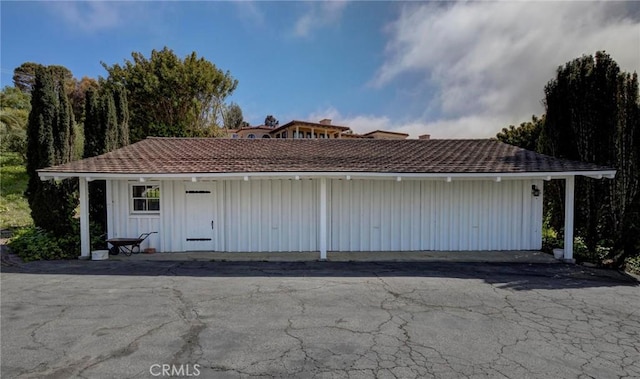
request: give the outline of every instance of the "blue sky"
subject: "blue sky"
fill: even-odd
[[[122,63],[134,50],[148,56],[152,49],[171,48],[181,57],[195,51],[239,80],[238,88],[229,100],[238,103],[250,124],[261,124],[267,114],[272,114],[283,123],[295,118],[314,121],[329,118],[358,132],[386,129],[408,132],[413,137],[426,132],[437,138],[490,137],[507,125],[528,120],[532,114],[541,114],[544,84],[553,77],[556,68],[571,59],[605,49],[627,72],[640,69],[640,11],[634,2],[293,2],[20,2],[1,1],[0,69],[2,86],[10,85],[13,68],[26,61],[64,65],[77,77],[106,75],[100,63]]]

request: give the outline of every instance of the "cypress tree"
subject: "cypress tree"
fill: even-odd
[[[545,87],[547,115],[541,138],[543,152],[559,157],[605,165],[612,165],[612,160],[606,147],[611,146],[616,117],[615,106],[615,83],[619,68],[607,54],[597,53],[595,58],[591,56],[584,56],[567,63],[564,67],[558,68],[557,77]],[[598,242],[604,237],[599,226],[606,210],[603,200],[606,191],[605,183],[578,176],[576,180],[576,213],[575,222],[577,233],[585,239],[585,244],[590,251],[595,251]],[[551,204],[553,214],[561,214],[564,206],[562,196],[565,191],[557,189],[548,192],[557,196]],[[614,87],[609,83],[613,79]],[[559,218],[557,227],[561,227]]]
[[[62,130],[66,127],[73,127],[73,120],[65,115],[66,111],[60,108],[60,102],[69,104],[64,91],[56,87],[50,70],[45,67],[39,67],[36,71],[32,96],[32,110],[30,114],[27,133],[28,156],[27,163],[27,172],[29,176],[29,181],[26,193],[35,225],[50,231],[59,236],[64,236],[69,232],[74,211],[77,203],[74,196],[74,185],[72,180],[66,180],[61,183],[44,182],[38,177],[37,170],[46,167],[59,163],[65,163],[69,161],[69,148],[71,131]],[[62,97],[57,93],[62,91]]]
[[[617,85],[618,95],[616,99],[618,114],[616,133],[613,150],[618,156],[616,167],[617,171],[616,178],[609,183],[609,195],[610,207],[609,218],[610,224],[606,226],[614,232],[614,251],[617,265],[621,265],[626,257],[637,254],[640,249],[640,103],[638,79],[637,74],[622,73],[618,76]]]
[[[100,94],[96,91],[92,90],[87,91],[85,102],[85,144],[84,157],[91,157],[106,153],[128,144],[128,108],[124,91],[120,92],[117,90],[113,91],[107,88],[103,88]],[[90,219],[101,227],[101,231],[106,231],[106,190],[104,181],[89,182],[89,196],[90,200],[89,209]]]
[[[52,165],[54,161],[54,157],[53,132],[52,127],[55,121],[56,105],[55,107],[56,99],[51,76],[43,67],[39,67],[36,71],[33,87],[31,101],[32,109],[29,115],[27,130],[27,172],[29,176],[28,186],[25,194],[32,209],[35,197],[40,187],[41,182],[35,170]]]
[[[116,109],[118,128],[118,139],[117,148],[123,147],[129,145],[129,115],[128,102],[127,98],[126,91],[122,86],[117,86],[114,92],[114,98]]]
[[[638,141],[640,133],[640,117],[637,74],[622,73],[614,60],[605,52],[599,52],[594,56],[584,56],[568,63],[558,69],[556,79],[549,82],[545,88],[546,121],[543,127],[539,143],[541,152],[559,157],[589,162],[617,168],[616,179],[604,181],[581,177],[576,178],[576,212],[575,221],[577,234],[584,238],[588,251],[595,252],[599,243],[611,244],[618,264],[625,255],[629,255],[640,247],[639,233],[640,229],[640,183],[640,149]],[[562,228],[563,196],[562,184],[550,183],[546,196],[556,231]]]
[[[53,164],[54,160],[53,133],[52,127],[55,119],[56,104],[56,99],[51,76],[42,66],[36,70],[32,93],[31,103],[32,109],[29,115],[27,130],[27,172],[30,178],[26,194],[30,204],[40,181],[37,175],[36,170]]]
[[[119,135],[118,137],[119,128],[114,98],[112,91],[106,90],[102,96],[102,106],[101,113],[103,129],[105,134],[104,145],[104,152],[114,151],[118,146]]]
[[[64,90],[64,84],[61,80],[58,85],[58,104],[56,121],[54,125],[54,140],[55,164],[62,164],[71,161],[73,157],[75,135],[74,128],[74,117],[71,105]]]
[[[86,94],[85,101],[85,114],[84,131],[85,137],[84,158],[96,156],[105,153],[105,141],[106,137],[103,122],[101,102],[98,91],[93,89],[89,89]],[[105,204],[106,198],[105,185],[105,181],[95,181],[88,183],[89,201],[89,216],[92,221],[100,226],[102,231],[106,230],[106,219]]]
[[[93,89],[89,89],[86,94],[85,101],[85,112],[84,133],[85,137],[84,146],[84,152],[83,157],[85,158],[99,155],[104,153],[104,135],[101,129],[102,124],[100,120],[100,111],[98,101],[98,95],[97,91]]]

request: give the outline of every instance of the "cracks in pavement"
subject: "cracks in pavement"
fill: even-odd
[[[452,376],[461,377],[640,377],[640,312],[631,303],[640,299],[631,289],[623,287],[560,288],[565,279],[546,276],[524,281],[517,288],[502,285],[505,277],[499,277],[491,284],[483,277],[464,275],[444,279],[410,274],[410,270],[395,276],[383,269],[344,277],[301,277],[264,270],[265,274],[235,275],[225,271],[225,277],[188,276],[185,271],[201,268],[178,263],[147,271],[160,275],[148,280],[129,277],[109,278],[122,283],[100,301],[78,305],[104,291],[104,281],[74,279],[73,284],[83,291],[71,290],[71,307],[61,313],[55,308],[42,313],[37,322],[26,323],[22,349],[29,345],[48,355],[41,366],[24,372],[12,371],[8,377],[22,374],[26,377],[67,376],[93,377],[114,365],[133,365],[127,375],[148,375],[149,358],[175,364],[198,363],[206,370],[201,376],[262,377],[394,377],[399,378]],[[67,339],[54,349],[51,342],[55,325],[47,318],[74,319],[69,316],[80,308],[101,316],[99,305],[120,310],[145,297],[152,297],[147,304],[161,305],[143,313],[154,318],[164,317],[174,324],[158,325],[155,331],[137,329],[136,337],[127,336],[98,355],[81,349],[109,334],[127,335],[121,322],[79,329],[85,334]],[[16,316],[25,316],[54,305],[48,300],[65,282],[56,280],[51,290],[44,285],[34,289],[38,297],[21,303],[12,298],[3,303],[3,312],[20,303],[26,308],[12,310]],[[155,350],[145,349],[161,335],[163,345]],[[16,298],[20,293],[17,287],[7,293]],[[135,291],[121,289],[136,282]]]
[[[148,330],[142,334],[136,337],[123,347],[112,350],[106,354],[102,354],[94,358],[87,355],[83,356],[78,359],[71,359],[63,351],[63,355],[67,358],[61,361],[57,359],[57,365],[51,367],[47,364],[42,364],[33,369],[20,373],[21,376],[40,378],[52,378],[69,377],[73,376],[88,379],[93,375],[85,376],[86,371],[100,364],[113,359],[117,359],[131,355],[138,350],[141,339],[152,335],[165,326],[174,321],[168,321]]]
[[[388,356],[393,363],[392,367],[410,367],[414,377],[437,376],[441,370],[437,367],[443,365],[446,369],[462,376],[462,373],[455,370],[452,360],[458,357],[446,355],[436,347],[419,342],[413,339],[407,327],[414,318],[412,313],[404,311],[407,305],[416,304],[423,308],[422,312],[427,312],[437,309],[450,308],[461,309],[457,307],[446,307],[442,305],[428,304],[412,296],[416,293],[416,289],[404,292],[393,290],[390,284],[381,276],[376,277],[384,292],[392,296],[382,299],[379,308],[387,312],[389,319],[379,325],[380,330],[385,323],[393,323],[401,335],[380,333],[385,336],[394,338],[396,342],[395,351]],[[390,372],[391,376],[398,377],[394,373]],[[401,316],[404,312],[406,318]],[[371,349],[376,350],[376,345]],[[390,367],[384,367],[385,371]]]
[[[139,349],[140,341],[144,338],[150,336],[167,325],[174,321],[168,321],[148,330],[144,333],[138,336],[122,348],[110,352],[110,353],[101,355],[91,360],[78,372],[77,376],[79,377],[88,379],[93,376],[84,376],[85,371],[102,363],[112,359],[117,359],[131,355]]]
[[[45,343],[39,340],[38,335],[39,331],[49,325],[57,321],[63,316],[68,308],[68,306],[58,305],[60,308],[56,316],[43,322],[29,326],[34,328],[30,333],[30,341],[34,346],[25,347],[24,349],[33,350],[43,349],[48,351],[58,358],[63,357],[66,355],[64,350],[60,351],[60,348],[55,349],[49,346]],[[40,371],[48,369],[48,363],[42,362],[35,366],[27,369],[27,368],[22,369],[18,374],[20,376],[29,374],[35,371]]]
[[[504,319],[524,332],[524,338],[516,340],[512,345],[503,345],[499,355],[513,364],[520,364],[514,359],[507,356],[508,348],[515,349],[517,345],[523,345],[519,350],[520,354],[527,349],[525,345],[542,341],[547,346],[545,352],[535,353],[545,359],[558,358],[571,363],[583,373],[603,371],[614,372],[619,377],[640,375],[640,341],[637,337],[640,329],[640,318],[631,316],[635,313],[630,311],[624,318],[619,314],[611,315],[607,307],[596,306],[583,297],[579,296],[580,292],[568,290],[533,290],[528,298],[533,298],[534,302],[526,303],[517,292],[507,291],[502,296],[509,312]],[[627,325],[635,330],[635,339],[627,332],[621,332],[621,328]],[[624,356],[634,356],[639,358],[626,361],[619,359],[620,353]],[[620,364],[611,364],[617,360]]]
[[[179,306],[175,309],[179,317],[188,327],[187,331],[180,336],[183,342],[181,348],[175,353],[171,359],[171,364],[177,365],[189,363],[196,363],[202,356],[202,347],[200,343],[200,335],[205,328],[206,330],[206,324],[200,318],[198,311],[193,303],[184,296],[183,292],[176,288],[172,289],[173,298],[178,302]]]

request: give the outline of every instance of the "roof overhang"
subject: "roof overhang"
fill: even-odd
[[[201,180],[258,179],[273,179],[277,178],[298,179],[328,178],[343,179],[394,179],[398,180],[425,179],[450,181],[454,180],[493,180],[497,182],[504,180],[513,180],[536,179],[543,180],[562,179],[572,176],[584,176],[596,179],[614,179],[617,170],[602,170],[600,171],[534,172],[488,173],[414,173],[392,172],[302,172],[235,172],[213,173],[102,173],[76,172],[60,172],[46,171],[37,173],[42,180],[57,180],[69,178],[83,178],[88,181],[97,180],[188,180],[197,181]]]

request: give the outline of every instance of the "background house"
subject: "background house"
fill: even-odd
[[[274,138],[295,139],[329,139],[352,138],[391,139],[405,139],[410,135],[403,133],[380,130],[373,131],[365,134],[356,134],[348,126],[333,125],[331,119],[322,119],[318,123],[306,121],[293,120],[288,123],[281,126],[273,127],[263,126],[247,127],[229,131],[229,138],[236,139]]]

